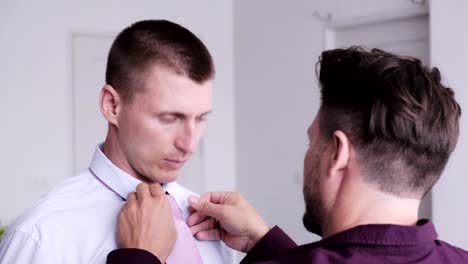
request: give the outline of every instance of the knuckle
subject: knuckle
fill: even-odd
[[[204,210],[208,210],[209,208],[209,203],[206,201],[202,201],[204,200],[200,201],[200,207]]]
[[[144,187],[144,183],[139,183],[136,188],[136,189],[138,192],[142,191]]]
[[[162,186],[160,184],[156,183],[151,185],[150,184],[150,188],[157,193],[160,193],[162,190]]]
[[[132,213],[131,214],[136,212],[138,210],[138,206],[135,204],[128,204],[127,209],[128,213]]]

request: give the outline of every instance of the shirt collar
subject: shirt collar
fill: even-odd
[[[411,246],[420,245],[425,243],[432,242],[438,238],[433,223],[426,219],[423,219],[418,221],[416,225],[408,226],[385,224],[379,224],[361,225],[339,233],[324,239],[319,242],[322,245],[326,245],[342,243],[351,243],[375,245],[398,246]]]
[[[91,172],[102,184],[125,200],[129,193],[136,191],[136,187],[141,181],[119,168],[110,161],[101,150],[102,144],[99,144],[96,148],[94,155],[89,168]],[[173,197],[181,210],[185,218],[188,218],[189,213],[188,210],[188,202],[187,200],[190,195],[197,195],[181,186],[177,182],[163,183],[163,189]]]

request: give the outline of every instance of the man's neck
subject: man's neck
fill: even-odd
[[[402,198],[389,194],[381,192],[372,188],[367,188],[347,197],[343,197],[337,201],[335,208],[325,219],[323,228],[324,238],[360,225],[377,224],[410,225],[416,224],[418,217],[419,199]]]
[[[128,162],[119,145],[116,139],[115,135],[113,135],[112,131],[109,131],[105,141],[102,145],[101,150],[104,154],[115,166],[124,171],[128,174],[144,182],[147,182],[147,179],[139,175],[132,167]]]

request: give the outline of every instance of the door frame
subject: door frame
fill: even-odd
[[[374,13],[372,14],[348,18],[334,19],[330,16],[325,19],[324,18],[323,38],[323,46],[324,50],[332,49],[336,48],[336,31],[344,28],[370,24],[377,23],[383,23],[398,20],[418,17],[421,16],[426,16],[430,13],[428,9],[400,9],[394,11]]]

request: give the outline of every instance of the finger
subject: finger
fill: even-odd
[[[191,232],[195,235],[196,234],[201,231],[211,230],[212,229],[216,229],[216,220],[212,218],[210,218],[196,225],[190,227]]]
[[[165,194],[165,192],[161,184],[157,183],[154,183],[150,185],[149,188],[151,196],[155,197],[159,197]]]
[[[203,194],[199,199],[204,201],[208,201],[212,203],[219,204],[224,204],[226,199],[230,194],[230,192],[210,192]]]
[[[195,212],[191,214],[187,220],[187,224],[189,227],[200,223],[204,221],[210,217],[199,212]]]
[[[198,198],[201,200],[210,201],[210,193],[206,193],[204,194]],[[189,205],[189,208],[188,209],[190,214],[194,214],[192,213],[196,212],[196,209]]]
[[[188,211],[190,215],[195,213],[196,211],[196,209],[195,209],[189,205],[188,210]]]
[[[211,201],[211,199],[212,193],[206,193],[202,195],[198,198],[201,200],[207,201]]]
[[[210,230],[206,230],[198,232],[195,236],[197,239],[202,240],[221,240],[221,234],[219,229],[212,229]]]
[[[129,204],[133,204],[137,203],[137,196],[135,192],[130,192],[127,196],[127,205]]]
[[[202,214],[218,219],[223,219],[223,218],[225,207],[224,205],[210,202],[211,201],[202,200],[194,196],[190,196],[189,199],[189,204],[195,209]]]
[[[151,195],[149,190],[149,186],[145,183],[141,183],[137,185],[136,191],[137,195],[137,199],[141,201],[150,197]]]

